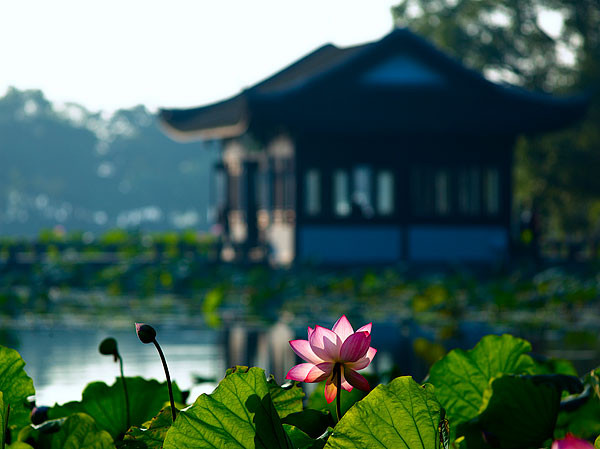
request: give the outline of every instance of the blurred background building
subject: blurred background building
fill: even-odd
[[[345,48],[326,44],[263,81],[226,100],[199,108],[161,110],[160,117],[170,135],[179,140],[218,140],[221,144],[221,159],[213,168],[213,205],[222,243],[221,255],[224,260],[268,260],[277,264],[288,264],[294,261],[340,263],[441,262],[498,262],[509,257],[513,216],[513,157],[516,138],[521,135],[537,135],[565,127],[583,118],[589,101],[585,96],[555,96],[504,84],[493,83],[407,29],[398,28],[378,41]]]

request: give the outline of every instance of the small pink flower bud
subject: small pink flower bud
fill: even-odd
[[[141,342],[147,344],[154,342],[156,337],[156,330],[149,325],[142,323],[135,323],[137,335]]]
[[[552,445],[551,449],[594,449],[594,445],[587,441],[576,437],[572,434],[568,433],[565,438],[559,440],[555,440]]]
[[[47,420],[48,420],[48,413],[49,407],[45,406],[39,406],[33,408],[30,415],[32,424],[37,425],[41,424]]]

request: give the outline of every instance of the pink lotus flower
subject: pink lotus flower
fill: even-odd
[[[304,382],[318,382],[326,380],[325,391],[325,398],[330,404],[337,395],[337,370],[341,370],[341,387],[347,391],[351,391],[355,387],[365,391],[370,389],[368,381],[355,371],[367,368],[378,350],[370,347],[372,322],[360,328],[355,332],[344,314],[330,330],[317,325],[314,330],[308,326],[308,340],[293,340],[289,342],[294,352],[301,358],[307,362],[294,366],[287,374],[286,379]]]
[[[564,439],[556,440],[553,443],[551,449],[594,449],[594,446],[589,442],[585,440],[577,438],[572,434],[568,433]]]

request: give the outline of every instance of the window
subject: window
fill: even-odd
[[[319,171],[316,169],[309,169],[305,174],[305,186],[304,190],[305,196],[305,211],[307,215],[313,216],[318,215],[321,211],[321,180]]]
[[[458,171],[458,205],[459,213],[463,215],[468,215],[475,216],[480,214],[480,169],[477,167],[471,167],[469,168],[463,168]]]
[[[498,215],[500,210],[500,201],[499,178],[499,173],[497,168],[489,168],[484,171],[483,186],[484,209],[486,214],[492,216]]]
[[[410,180],[411,206],[413,214],[417,216],[429,216],[433,214],[434,190],[432,180],[432,170],[425,167],[417,166],[413,166],[411,169]]]
[[[214,197],[215,207],[220,210],[226,206],[227,198],[227,178],[224,170],[221,166],[220,168],[214,171]]]
[[[391,215],[394,211],[394,177],[392,171],[387,170],[378,172],[377,181],[377,212],[381,215]]]
[[[465,166],[451,167],[429,166],[424,165],[411,167],[410,187],[411,209],[414,216],[429,217],[479,217],[486,216],[491,217],[498,216],[501,211],[501,181],[499,169],[495,167]]]
[[[283,211],[295,210],[295,186],[294,163],[293,159],[287,158],[273,158],[271,163],[272,171],[269,182],[272,187],[270,189],[272,192],[272,205],[274,210]]]
[[[372,173],[371,168],[365,165],[359,165],[355,167],[353,174],[353,191],[351,213],[356,215],[369,218],[373,215],[372,194]]]
[[[229,178],[229,187],[228,191],[229,195],[229,203],[232,210],[240,210],[242,201],[240,193],[241,193],[241,184],[240,175],[231,174]]]
[[[349,215],[351,211],[349,190],[349,179],[347,171],[343,170],[336,170],[333,174],[333,204],[334,212],[336,216],[344,217]]]
[[[434,183],[434,188],[435,192],[434,201],[434,210],[436,214],[441,216],[449,214],[451,210],[449,172],[447,169],[439,169],[435,172]]]
[[[257,184],[256,188],[257,196],[257,204],[259,209],[269,210],[271,205],[271,179],[270,174],[268,170],[263,170],[258,173],[256,180]]]
[[[295,174],[294,160],[290,158],[284,159],[283,170],[283,205],[286,210],[291,210],[295,209]]]

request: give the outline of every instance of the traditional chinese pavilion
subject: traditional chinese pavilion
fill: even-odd
[[[175,138],[185,140],[200,139],[221,141],[222,160],[214,169],[213,190],[215,213],[222,232],[222,254],[225,259],[263,259],[283,265],[299,260],[320,263],[371,263],[448,261],[489,262],[505,258],[508,254],[511,216],[513,149],[517,135],[549,132],[569,125],[584,116],[587,102],[583,97],[562,98],[492,83],[406,29],[397,29],[378,41],[347,48],[327,44],[261,82],[228,99],[199,108],[162,110],[160,115],[167,132]]]

